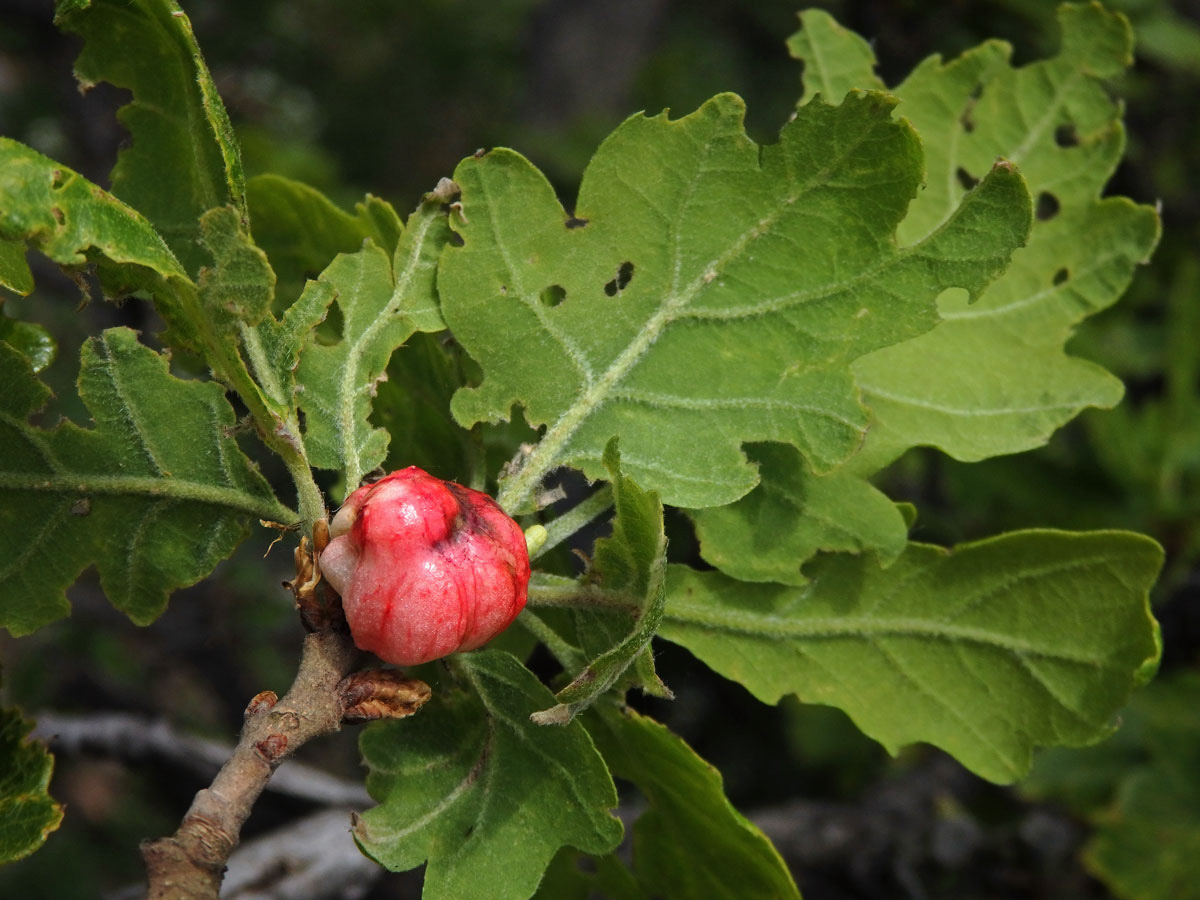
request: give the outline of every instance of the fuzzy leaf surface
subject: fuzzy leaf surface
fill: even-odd
[[[116,327],[89,341],[83,349],[78,389],[96,424],[87,430],[67,421],[47,431],[30,425],[27,419],[47,402],[49,390],[34,377],[25,356],[0,343],[0,443],[6,448],[0,466],[0,528],[22,540],[0,567],[0,625],[16,636],[28,633],[70,612],[65,591],[88,565],[96,565],[106,597],[137,624],[149,623],[163,611],[170,592],[204,578],[245,536],[247,519],[262,517],[287,523],[297,516],[275,500],[266,482],[228,434],[236,420],[221,388],[213,383],[179,381],[169,374],[165,359],[139,343],[135,332]]]
[[[996,782],[1010,782],[1028,771],[1033,746],[1090,744],[1111,732],[1114,715],[1159,655],[1156,625],[1148,609],[1148,591],[1161,567],[1162,551],[1152,540],[1132,533],[1026,531],[948,549],[914,544],[886,571],[872,557],[832,556],[808,566],[811,583],[801,588],[739,582],[718,573],[671,565],[668,572],[668,610],[660,635],[685,646],[718,672],[745,685],[759,699],[772,704],[791,692],[804,701],[837,706],[892,753],[917,740],[943,747],[976,773]]]
[[[607,709],[589,719],[597,743],[614,776],[634,783],[650,803],[633,828],[634,869],[647,895],[667,900],[784,900],[800,896],[785,863],[767,837],[731,805],[724,792],[721,774],[664,725],[630,710]]]
[[[324,344],[314,339],[301,353],[296,376],[300,391],[300,405],[306,416],[305,444],[312,466],[344,471],[348,490],[354,490],[365,474],[385,460],[389,434],[368,422],[378,382],[383,378],[392,352],[417,331],[438,331],[445,327],[438,309],[438,297],[434,284],[438,257],[450,234],[441,203],[428,196],[411,216],[391,258],[371,241],[357,253],[338,255],[320,277],[331,290],[343,317],[342,334],[335,344]]]
[[[875,552],[882,564],[890,564],[905,548],[908,530],[902,513],[888,497],[865,481],[841,469],[820,477],[811,471],[795,448],[781,444],[755,444],[747,448],[747,455],[759,468],[760,482],[748,495],[729,505],[689,511],[700,543],[700,552],[705,561],[740,580],[800,585],[807,581],[800,568],[818,552]]]
[[[211,256],[212,264],[201,269],[198,286],[206,315],[222,330],[233,331],[241,323],[256,325],[269,314],[275,286],[275,276],[265,253],[254,244],[249,234],[243,227],[237,210],[230,206],[213,208],[200,218],[200,241]]]
[[[891,116],[893,100],[884,94],[855,94],[839,107],[810,103],[783,129],[779,143],[761,148],[744,135],[742,101],[722,94],[684,118],[633,116],[598,149],[584,176],[573,218],[563,210],[546,178],[520,155],[502,149],[460,163],[454,178],[462,190],[463,216],[453,224],[465,246],[447,248],[440,266],[439,283],[447,325],[484,370],[481,385],[457,393],[452,410],[462,424],[506,419],[517,402],[531,424],[548,428],[526,463],[501,486],[500,504],[511,511],[526,508],[544,474],[561,464],[580,468],[591,478],[604,478],[603,449],[619,435],[626,472],[672,505],[700,507],[729,503],[751,490],[758,478],[739,447],[743,441],[774,440],[795,444],[818,472],[830,470],[857,449],[867,420],[848,372],[853,358],[932,328],[937,294],[953,285],[976,293],[1000,271],[1028,231],[1029,203],[1020,175],[999,166],[965,199],[955,216],[921,245],[898,250],[893,233],[922,179],[922,159],[915,133]]]
[[[42,743],[27,740],[27,736],[33,726],[15,709],[0,709],[0,865],[25,857],[40,847],[51,832],[58,828],[63,816],[63,808],[47,793],[53,768],[53,758]]]
[[[0,137],[0,239],[28,244],[55,262],[65,266],[79,266],[98,258],[147,270],[147,278],[186,275],[174,255],[144,216],[72,170],[11,139]]]
[[[582,672],[556,694],[557,705],[536,714],[533,721],[543,724],[567,723],[617,684],[639,657],[645,653],[650,692],[671,696],[654,673],[649,646],[660,625],[665,607],[666,536],[664,529],[662,504],[655,493],[642,490],[620,471],[620,456],[615,440],[606,448],[604,460],[612,486],[615,514],[612,535],[596,541],[589,577],[602,584],[606,590],[618,591],[628,596],[639,612],[621,621],[616,634],[612,635],[612,616],[577,611],[576,625],[585,649],[599,638],[604,645]]]
[[[787,44],[790,55],[804,63],[802,103],[810,102],[818,93],[826,103],[837,104],[852,90],[887,90],[883,81],[874,74],[875,58],[870,43],[856,33],[842,26],[826,10],[810,9],[798,13],[802,28],[788,39]],[[937,152],[932,148],[926,147],[926,154]]]
[[[897,230],[901,246],[917,243],[949,219],[967,189],[1001,157],[1019,166],[1039,211],[1027,246],[1014,254],[1008,270],[969,305],[962,296],[943,298],[940,324],[929,333],[857,359],[852,369],[873,416],[867,443],[854,468],[865,473],[876,470],[912,445],[933,445],[959,459],[972,460],[1041,446],[1053,431],[1088,406],[1112,407],[1121,397],[1120,382],[1097,365],[1065,354],[1063,346],[1080,320],[1114,303],[1157,242],[1159,226],[1154,210],[1122,198],[1099,198],[1125,147],[1120,104],[1112,99],[1105,82],[1119,75],[1131,61],[1132,36],[1125,18],[1094,4],[1061,7],[1062,49],[1056,57],[1017,68],[1010,66],[1011,47],[991,40],[946,63],[936,55],[925,60],[893,92],[900,100],[898,111],[919,131],[926,150],[927,182]],[[806,13],[803,31],[789,43],[793,53],[804,60],[806,90],[824,90],[808,73],[833,66],[838,89],[879,87],[872,56],[849,32],[839,32],[825,13]]]
[[[381,804],[363,814],[354,834],[366,854],[393,871],[407,870],[426,862],[424,893],[425,900],[457,900],[464,897],[524,900],[534,893],[545,870],[560,847],[571,846],[597,856],[612,851],[620,840],[623,827],[609,812],[617,805],[617,796],[604,762],[580,723],[547,730],[529,722],[530,714],[553,703],[553,695],[509,653],[486,650],[455,657],[470,689],[446,684],[435,690],[435,699],[413,718],[374,725],[365,731],[359,745],[370,771],[366,786]]]
[[[112,192],[144,214],[154,225],[192,276],[207,260],[200,242],[199,220],[204,211],[231,204],[242,219],[246,218],[245,186],[240,151],[227,114],[198,47],[188,17],[173,0],[57,0],[55,22],[61,28],[84,39],[84,47],[76,63],[76,75],[83,87],[104,81],[133,92],[133,101],[117,113],[133,140],[122,152],[112,173]]]

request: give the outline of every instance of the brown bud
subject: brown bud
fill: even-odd
[[[328,543],[328,523],[323,519],[314,524],[314,541],[310,542],[306,536],[302,536],[295,551],[296,579],[284,583],[294,594],[302,623],[309,632],[321,632],[347,629],[339,598],[323,581],[319,563],[319,549]],[[312,551],[315,545],[318,549],[316,554]]]
[[[245,710],[244,716],[247,721],[262,713],[267,711],[274,707],[278,700],[277,694],[273,691],[269,690],[265,690],[255,695],[248,704]]]
[[[280,734],[271,734],[255,744],[255,748],[259,755],[267,762],[272,764],[279,760],[286,753],[288,742],[287,736]]]
[[[402,718],[413,714],[431,698],[432,692],[428,685],[420,680],[409,678],[397,670],[385,669],[371,669],[355,673],[343,679],[338,688],[343,710],[342,720],[347,724],[389,718]]]

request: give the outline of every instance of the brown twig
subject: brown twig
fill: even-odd
[[[253,697],[245,709],[245,724],[239,742],[208,788],[199,791],[175,835],[143,844],[142,853],[148,872],[148,900],[218,900],[222,876],[253,805],[282,761],[310,739],[338,730],[345,723],[412,715],[431,697],[428,685],[391,670],[375,669],[350,675],[361,656],[348,631],[338,595],[322,581],[318,556],[328,541],[327,522],[318,519],[313,528],[314,545],[303,536],[295,554],[297,577],[286,585],[294,592],[303,624],[308,629],[296,678],[283,699],[266,690]]]
[[[175,835],[143,844],[142,852],[148,871],[148,900],[217,900],[227,860],[238,842],[241,828],[275,768],[284,758],[312,738],[340,729],[344,706],[338,686],[353,667],[359,655],[348,634],[337,630],[307,634],[296,679],[287,694],[274,705],[263,695],[256,696],[247,709],[247,720],[238,744],[209,787],[199,791]]]

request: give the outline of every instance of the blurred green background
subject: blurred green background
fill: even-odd
[[[807,898],[1200,898],[1200,466],[1200,180],[1194,175],[1200,160],[1200,2],[1126,0],[1108,4],[1128,14],[1138,35],[1138,64],[1117,88],[1127,102],[1128,151],[1109,191],[1162,206],[1164,240],[1121,304],[1084,324],[1069,349],[1114,370],[1127,384],[1126,401],[1115,411],[1089,411],[1033,453],[964,466],[933,452],[912,452],[883,475],[886,490],[921,510],[914,538],[949,544],[1016,527],[1127,528],[1149,533],[1167,547],[1168,563],[1155,597],[1166,644],[1161,676],[1133,703],[1115,740],[1092,750],[1047,752],[1027,784],[1006,790],[978,781],[940,753],[918,747],[891,761],[836,711],[790,703],[770,710],[670,645],[660,648],[660,669],[679,699],[645,704],[722,770],[732,800],[776,838]],[[308,182],[347,205],[371,190],[404,211],[478,147],[515,146],[542,168],[569,202],[593,148],[621,119],[638,110],[688,112],[717,91],[736,91],[748,101],[750,135],[768,142],[798,99],[801,72],[783,45],[797,25],[792,2],[715,0],[359,0],[355,2],[198,0],[184,3],[241,138],[249,174],[272,170]],[[74,616],[21,641],[0,638],[4,700],[27,709],[136,711],[224,741],[235,735],[246,700],[261,689],[287,687],[299,637],[288,593],[274,586],[290,573],[286,550],[260,560],[268,540],[255,537],[212,579],[175,597],[168,613],[151,628],[137,629],[107,606],[89,575],[73,590]],[[139,878],[138,840],[171,830],[202,780],[158,759],[125,762],[76,753],[59,757],[53,794],[68,805],[66,824],[37,855],[0,871],[0,897],[83,899]],[[125,135],[114,116],[123,92],[103,85],[81,96],[70,73],[78,42],[57,34],[45,0],[0,1],[0,130],[104,183]],[[1055,4],[1039,0],[848,2],[819,4],[872,42],[885,80],[893,84],[930,52],[950,57],[990,36],[1011,41],[1018,65],[1056,50]],[[45,374],[71,416],[76,349],[85,335],[119,322],[154,331],[153,315],[139,305],[78,307],[76,287],[41,265],[36,295],[6,303],[0,315],[42,321],[64,350]],[[359,777],[353,733],[306,748],[305,758],[349,778]],[[247,834],[265,832],[312,807],[268,794],[256,810]],[[370,898],[418,897],[419,877],[405,874],[360,885]],[[683,520],[672,523],[676,548],[687,539]]]

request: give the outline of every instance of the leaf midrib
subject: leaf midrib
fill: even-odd
[[[768,232],[788,208],[807,193],[826,182],[846,157],[868,139],[874,129],[867,129],[850,142],[823,168],[806,181],[795,185],[789,194],[778,199],[773,210],[750,227],[722,253],[700,269],[693,281],[680,291],[675,286],[680,264],[678,256],[679,229],[675,226],[670,240],[676,247],[675,277],[672,290],[634,338],[610,364],[600,379],[591,383],[576,403],[569,407],[547,431],[519,473],[503,485],[497,498],[499,505],[509,513],[525,502],[541,480],[558,462],[563,449],[585,420],[608,400],[614,386],[625,378],[660,335],[713,279],[709,276],[724,269],[748,247],[750,243]],[[702,167],[699,163],[688,190],[689,197],[698,182]]]
[[[298,514],[272,498],[261,497],[235,488],[218,486],[176,477],[146,477],[67,472],[49,474],[0,472],[0,490],[71,494],[96,494],[112,496],[131,496],[159,499],[181,500],[223,507],[251,514],[260,518],[287,523],[300,520]]]
[[[672,599],[664,616],[665,620],[680,625],[770,641],[860,639],[874,643],[881,639],[910,637],[980,645],[1004,651],[1022,658],[1034,657],[1123,672],[1124,667],[1103,656],[1092,657],[1083,653],[1073,654],[1060,647],[1045,647],[1026,640],[981,628],[910,617],[871,618],[830,616],[798,618],[687,604]]]
[[[377,334],[391,322],[404,300],[418,265],[426,236],[436,217],[426,214],[419,219],[415,232],[409,228],[408,235],[412,237],[411,248],[402,273],[396,273],[393,292],[385,306],[351,344],[342,368],[337,390],[337,410],[343,459],[346,465],[346,483],[350,489],[356,487],[362,476],[359,451],[366,441],[359,445],[356,432],[355,399],[364,388],[359,383],[359,362]]]

